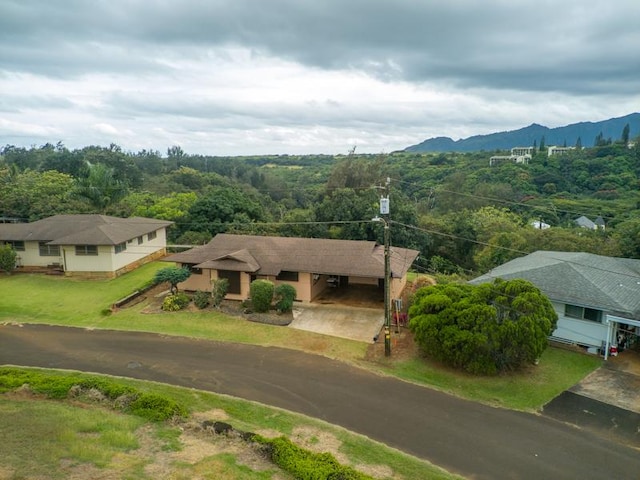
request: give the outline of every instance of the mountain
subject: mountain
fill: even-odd
[[[505,150],[520,146],[522,147],[531,146],[535,143],[539,145],[544,135],[544,145],[575,146],[579,137],[584,147],[590,147],[594,145],[596,138],[601,132],[605,140],[610,138],[614,141],[620,139],[625,125],[629,123],[631,140],[640,134],[640,113],[633,113],[623,117],[613,118],[598,122],[582,122],[555,128],[549,128],[535,123],[517,130],[474,136],[455,141],[448,137],[439,137],[431,138],[420,143],[406,148],[405,151],[414,152],[461,152]]]

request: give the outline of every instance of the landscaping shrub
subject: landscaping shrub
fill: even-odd
[[[272,462],[298,479],[303,480],[371,480],[371,477],[357,471],[350,467],[341,465],[330,453],[314,453],[298,446],[285,437],[280,437],[273,439],[267,439],[256,434],[252,439],[266,447],[266,452]]]
[[[229,283],[228,279],[224,278],[219,278],[212,281],[212,302],[214,307],[218,308],[225,297],[228,291]]]
[[[274,284],[267,280],[260,280],[260,279],[252,282],[250,286],[250,294],[253,307],[256,312],[266,312],[270,309],[274,293]]]
[[[280,312],[289,312],[292,310],[294,301],[297,295],[296,289],[292,285],[286,284],[280,284],[275,289],[276,305],[275,303],[276,309]]]
[[[211,299],[211,295],[207,292],[201,291],[196,291],[193,299],[195,304],[197,308],[202,309],[206,308],[209,306]]]
[[[178,293],[171,295],[166,296],[163,302],[162,307],[162,311],[178,311],[185,308],[189,304],[190,300],[189,296],[179,291]]]
[[[170,290],[172,294],[176,294],[178,290],[177,285],[190,277],[191,273],[189,269],[183,267],[181,268],[173,266],[171,267],[166,267],[161,269],[156,272],[153,281],[157,284],[168,282],[170,285]]]
[[[135,388],[121,384],[108,378],[88,376],[66,375],[56,375],[15,368],[1,368],[0,373],[0,393],[15,390],[26,384],[32,392],[45,395],[53,399],[63,399],[84,394],[93,398],[104,398],[116,401],[111,407],[116,408],[121,406],[124,411],[144,418],[151,421],[161,421],[170,419],[177,416],[184,417],[188,414],[187,410],[181,405],[170,399],[158,394],[141,392]],[[117,400],[127,396],[131,401],[119,406]]]

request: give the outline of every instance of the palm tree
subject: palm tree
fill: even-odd
[[[88,175],[77,180],[74,193],[77,197],[81,197],[85,199],[100,212],[104,212],[108,206],[123,198],[127,192],[127,186],[121,181],[116,179],[114,175],[114,170],[100,163],[94,165],[88,164]]]

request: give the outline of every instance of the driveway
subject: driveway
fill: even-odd
[[[561,394],[546,405],[543,410],[545,415],[585,428],[591,429],[611,438],[615,438],[640,448],[640,353],[632,351],[626,351],[615,357],[611,357],[599,368],[586,377],[580,382]]]
[[[370,343],[374,343],[374,337],[378,335],[384,323],[384,311],[380,309],[358,307],[338,304],[324,304],[311,303],[300,305],[296,305],[293,311],[293,320],[288,327]]]

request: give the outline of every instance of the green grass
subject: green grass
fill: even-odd
[[[527,411],[536,411],[553,398],[579,381],[602,364],[602,358],[569,351],[559,348],[549,347],[544,352],[538,365],[532,366],[524,372],[510,373],[493,377],[473,376],[419,358],[387,364],[382,368],[388,374],[429,386],[473,400],[501,407]]]
[[[142,418],[118,413],[90,403],[45,400],[17,395],[5,394],[0,396],[0,417],[2,421],[3,440],[0,444],[0,477],[7,468],[13,474],[12,478],[67,478],[69,471],[64,467],[97,468],[99,472],[119,472],[118,478],[160,478],[144,474],[145,464],[168,464],[163,452],[175,452],[182,449],[182,426],[165,423],[148,423]],[[309,417],[222,395],[156,383],[122,378],[115,380],[120,384],[174,400],[190,411],[192,416],[199,413],[201,418],[226,421],[237,429],[258,433],[269,432],[268,436],[291,435],[295,428],[307,428],[318,438],[329,435],[339,439],[339,451],[350,465],[384,465],[393,471],[393,478],[436,480],[447,480],[458,478],[428,463],[343,429]],[[256,472],[242,465],[234,454],[216,452],[212,447],[210,454],[194,461],[173,462],[171,478],[270,479],[278,469]],[[78,380],[97,377],[94,375],[31,368],[18,370],[29,372],[41,372],[54,378],[69,377]],[[149,432],[144,449],[140,437],[141,430]],[[279,473],[277,478],[285,479],[290,477]],[[149,447],[149,435],[154,444]]]

